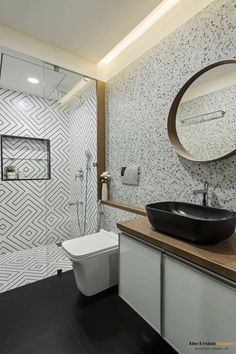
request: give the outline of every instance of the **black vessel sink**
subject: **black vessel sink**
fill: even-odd
[[[228,210],[208,207],[189,203],[175,202],[161,202],[146,205],[147,216],[153,228],[169,235],[186,240],[190,242],[201,244],[212,244],[220,242],[230,237],[234,232],[236,225],[236,213]]]

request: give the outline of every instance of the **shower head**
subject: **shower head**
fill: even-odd
[[[92,155],[90,151],[86,149],[85,152],[85,156],[87,161],[86,162],[86,169],[89,170],[91,169],[91,163]]]
[[[88,161],[92,158],[92,155],[90,151],[89,150],[85,150],[85,156]]]

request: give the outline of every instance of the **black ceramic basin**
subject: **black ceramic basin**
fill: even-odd
[[[186,240],[190,242],[201,244],[212,244],[220,242],[230,237],[234,232],[236,225],[236,213],[228,210],[208,207],[189,203],[175,202],[161,202],[146,205],[147,216],[153,228],[169,235]]]

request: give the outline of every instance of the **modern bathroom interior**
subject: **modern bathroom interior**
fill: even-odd
[[[154,354],[236,352],[236,103],[236,0],[194,0],[96,1],[73,0],[66,2],[51,0],[47,3],[23,0],[0,0],[0,268],[0,354]]]

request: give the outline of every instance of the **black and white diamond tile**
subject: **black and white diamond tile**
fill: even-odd
[[[63,271],[71,270],[72,266],[70,261],[67,256],[63,254],[62,248],[57,246],[56,244],[50,244],[48,247],[44,246],[33,248],[29,250],[26,250],[9,253],[1,257],[0,262],[0,292],[4,292],[45,278],[57,274],[57,270],[60,269]]]
[[[47,158],[48,160],[47,151],[47,146],[45,141],[34,140],[28,139],[27,140],[14,138],[15,139],[9,138],[4,137],[2,141],[3,167],[3,171],[8,165],[12,164],[16,166],[18,171],[24,171],[24,178],[31,179],[43,179],[47,178],[48,174],[48,169]]]
[[[92,163],[97,162],[97,130],[96,123],[97,119],[96,100],[96,83],[94,82],[91,86],[84,91],[82,98],[77,101],[69,110],[70,120],[71,157],[70,164],[71,175],[70,176],[71,201],[75,201],[78,197],[80,202],[84,202],[79,205],[79,213],[82,232],[84,231],[85,198],[86,178],[86,167],[85,150],[89,150],[92,155]],[[91,165],[91,169],[88,173],[88,191],[87,214],[87,219],[86,234],[95,233],[97,226],[97,169]],[[71,222],[71,237],[78,237],[81,233],[78,226],[77,213],[76,206],[71,206],[70,212]],[[84,172],[84,176],[83,180],[75,179],[75,173],[81,168]]]
[[[50,139],[51,143],[51,163],[52,179],[49,181],[31,181],[9,182],[0,181],[0,255],[43,245],[47,243],[58,242],[69,238],[70,232],[69,204],[70,194],[70,165],[69,163],[70,145],[69,118],[67,110],[61,108],[57,102],[1,88],[0,89],[0,134],[20,136],[25,136]],[[35,173],[40,175],[40,168],[36,166],[31,166],[31,172],[24,171],[32,174],[32,168],[34,167]],[[26,144],[23,140],[16,140],[15,145]],[[38,146],[38,156],[42,156],[41,146]],[[29,146],[25,146],[25,149],[30,152]],[[23,164],[20,168],[25,167]],[[8,146],[8,150],[12,147]]]
[[[96,87],[95,83],[85,91],[82,98],[69,112],[61,108],[55,101],[45,100],[39,97],[29,95],[0,88],[0,134],[25,136],[50,139],[51,145],[51,161],[52,179],[47,181],[22,181],[13,183],[0,181],[0,293],[47,277],[56,274],[57,269],[67,270],[72,268],[70,262],[55,244],[71,237],[77,237],[81,235],[78,229],[76,208],[69,209],[69,201],[77,199],[83,203],[85,196],[85,178],[80,185],[75,180],[75,173],[80,166],[85,171],[86,164],[85,153],[86,148],[92,153],[92,162],[96,162]],[[97,226],[96,200],[97,192],[96,168],[92,167],[88,177],[88,191],[87,228],[86,233],[93,233]],[[84,223],[84,203],[80,207],[80,216],[81,228]]]

